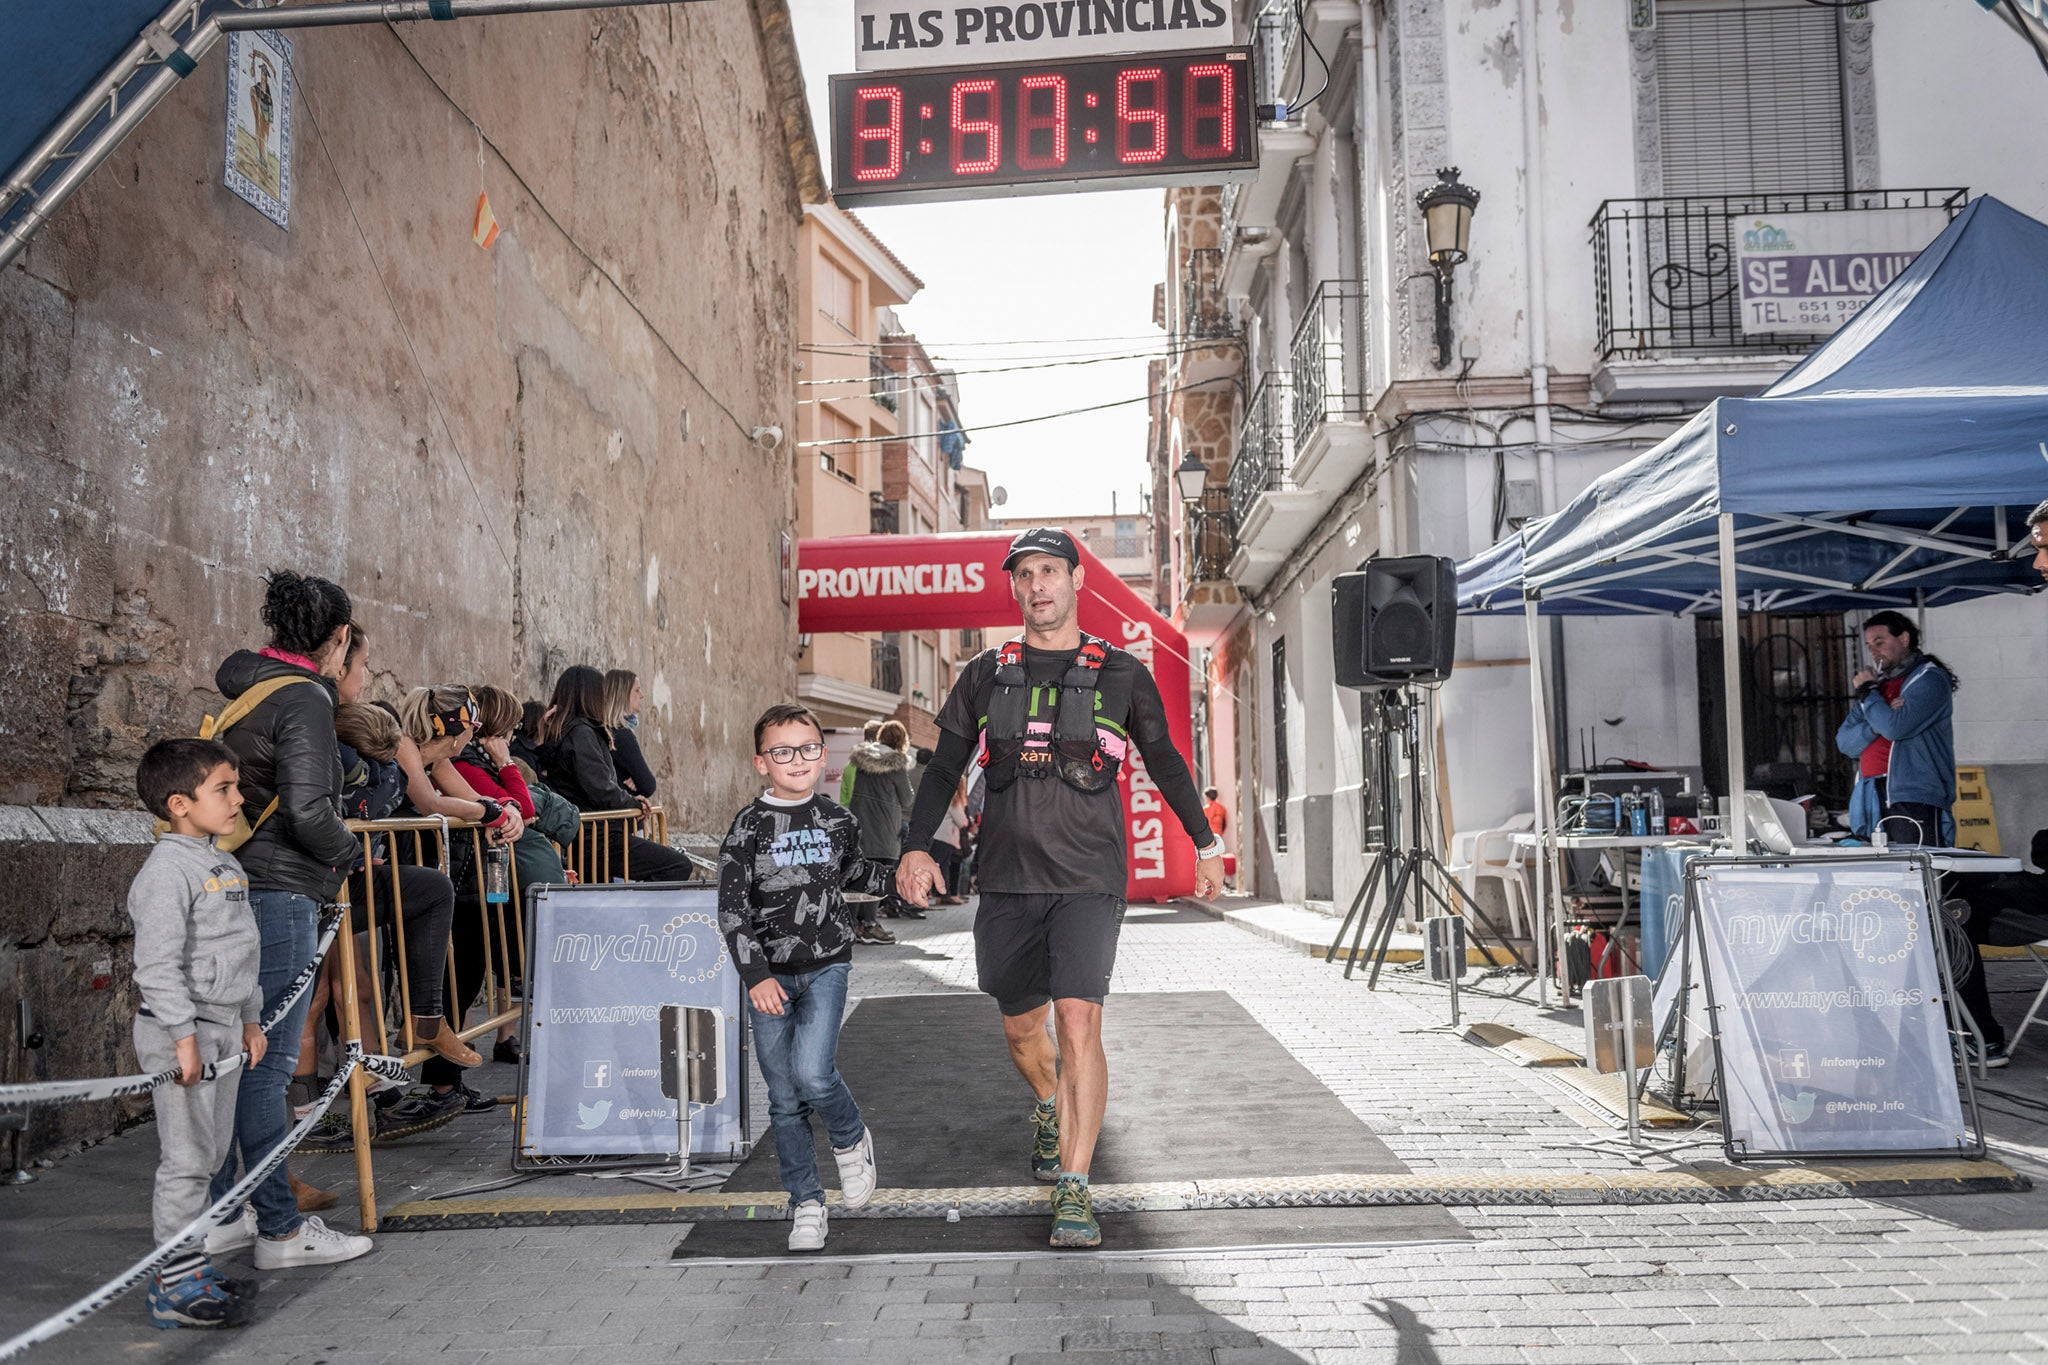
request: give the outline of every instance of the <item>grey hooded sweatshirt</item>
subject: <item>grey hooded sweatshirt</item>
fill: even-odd
[[[176,1039],[194,1034],[197,1017],[225,1026],[261,1020],[262,994],[259,983],[260,935],[251,910],[244,871],[233,856],[214,847],[212,839],[164,833],[132,882],[126,906],[134,927],[134,978],[143,998],[143,1010]]]

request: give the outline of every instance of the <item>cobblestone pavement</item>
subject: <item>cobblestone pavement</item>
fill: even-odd
[[[384,1234],[374,1255],[340,1267],[269,1274],[256,1324],[233,1334],[154,1333],[132,1296],[35,1355],[51,1361],[530,1362],[925,1360],[1363,1361],[1416,1362],[1811,1360],[2048,1361],[2048,1193],[1723,1205],[1456,1208],[1471,1240],[1256,1252],[669,1263],[675,1226]],[[1117,991],[1227,990],[1416,1170],[1620,1170],[1626,1163],[1578,1145],[1602,1123],[1542,1075],[1444,1032],[1417,1032],[1447,1017],[1443,992],[1394,973],[1373,994],[1318,961],[1187,908],[1134,907],[1122,938]],[[0,1191],[0,1338],[52,1310],[144,1250],[153,1134],[145,1127],[60,1163],[31,1188]],[[510,1139],[498,1113],[377,1151],[385,1204],[486,1179],[504,1170]],[[853,978],[861,996],[973,989],[969,910],[896,925],[902,945],[862,950]],[[2031,1036],[2013,1068],[1993,1073],[1986,1117],[1996,1155],[2039,1180],[2048,1175],[2043,1043]],[[1466,1020],[1496,1018],[1577,1048],[1578,1016],[1468,993]],[[1992,979],[2002,1016],[2015,1023],[2039,979],[2026,964],[1998,965]],[[300,1162],[302,1174],[353,1193],[347,1159]],[[564,1176],[556,1187],[589,1194],[590,1182]],[[884,1171],[886,1184],[915,1184],[913,1173]],[[508,1070],[484,1076],[509,1089]]]

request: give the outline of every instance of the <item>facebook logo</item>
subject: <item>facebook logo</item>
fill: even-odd
[[[609,1088],[615,1075],[613,1065],[609,1060],[594,1060],[585,1062],[584,1075],[584,1088],[599,1089]]]
[[[1781,1078],[1787,1080],[1805,1080],[1811,1078],[1807,1051],[1803,1049],[1782,1049],[1779,1055],[1780,1071]]]

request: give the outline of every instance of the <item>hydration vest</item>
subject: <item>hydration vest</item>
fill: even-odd
[[[1128,746],[1120,719],[1128,716],[1128,697],[1112,698],[1106,706],[1101,689],[1102,669],[1110,650],[1101,640],[1084,635],[1081,649],[1056,685],[1034,687],[1027,676],[1022,640],[1013,640],[1002,647],[983,721],[980,760],[991,792],[1006,789],[1020,774],[1037,780],[1057,776],[1075,790],[1093,794],[1113,786]],[[1119,717],[1118,722],[1105,718],[1104,711]]]

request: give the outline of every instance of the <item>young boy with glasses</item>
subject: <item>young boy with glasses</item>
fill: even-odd
[[[781,1174],[793,1211],[790,1251],[817,1251],[825,1245],[827,1217],[810,1120],[814,1112],[824,1123],[839,1170],[843,1207],[857,1209],[867,1204],[877,1186],[873,1142],[857,1105],[836,1067],[836,1051],[848,986],[855,922],[842,894],[847,888],[878,897],[892,886],[894,865],[862,858],[858,823],[849,811],[815,791],[825,763],[822,730],[812,712],[797,704],[776,704],[754,724],[754,767],[770,786],[735,817],[720,854],[719,923],[748,994],[755,1056],[768,1090]]]

